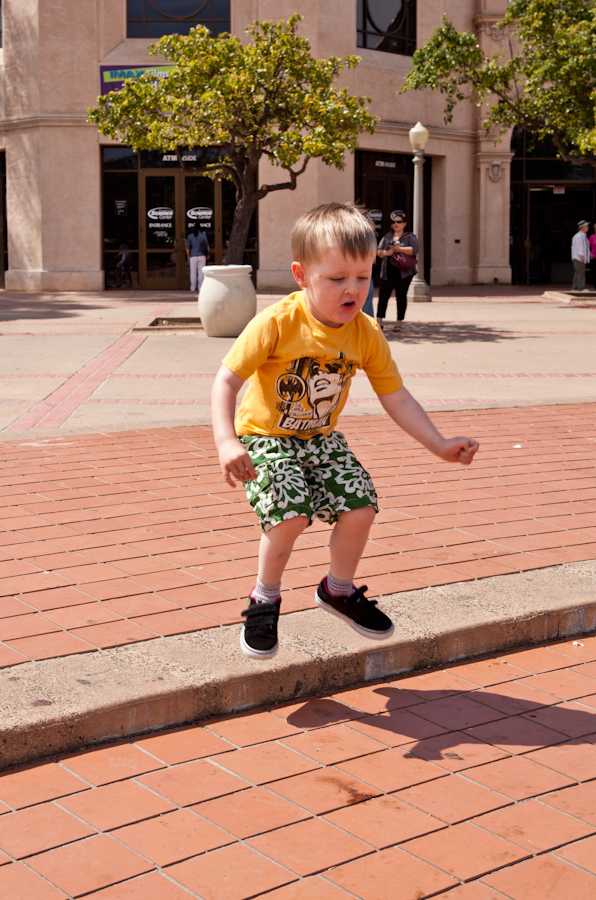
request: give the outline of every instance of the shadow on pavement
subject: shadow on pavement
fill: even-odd
[[[383,332],[390,343],[396,342],[407,343],[427,342],[438,343],[463,343],[470,342],[493,343],[513,340],[519,337],[528,338],[532,335],[519,335],[509,331],[484,325],[476,325],[468,323],[455,324],[441,323],[408,323],[403,326],[401,333],[395,333],[391,331],[391,326]]]

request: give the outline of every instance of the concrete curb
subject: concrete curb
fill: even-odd
[[[283,616],[280,625],[280,652],[272,661],[260,662],[244,659],[238,647],[240,624],[100,652],[20,665],[0,672],[0,767],[26,763],[49,755],[79,750],[92,744],[301,697],[431,667],[474,656],[596,631],[596,560],[397,594],[381,599],[382,606],[398,625],[391,640],[376,645],[362,638],[343,623],[317,609]]]

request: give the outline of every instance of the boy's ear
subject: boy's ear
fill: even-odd
[[[296,261],[293,261],[291,267],[292,272],[293,276],[299,287],[304,288],[306,285],[306,275],[302,264]]]

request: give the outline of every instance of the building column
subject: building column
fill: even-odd
[[[510,227],[510,164],[513,154],[509,152],[497,152],[493,149],[489,151],[483,150],[475,154],[476,170],[475,176],[476,212],[476,237],[474,276],[474,283],[485,284],[494,283],[511,284],[510,247],[509,243]]]

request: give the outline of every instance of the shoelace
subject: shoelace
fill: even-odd
[[[364,596],[365,592],[367,591],[368,587],[367,585],[363,585],[355,590],[353,594],[348,598],[349,602],[352,603],[360,604],[361,602],[370,606],[377,606],[377,600],[372,600]]]

